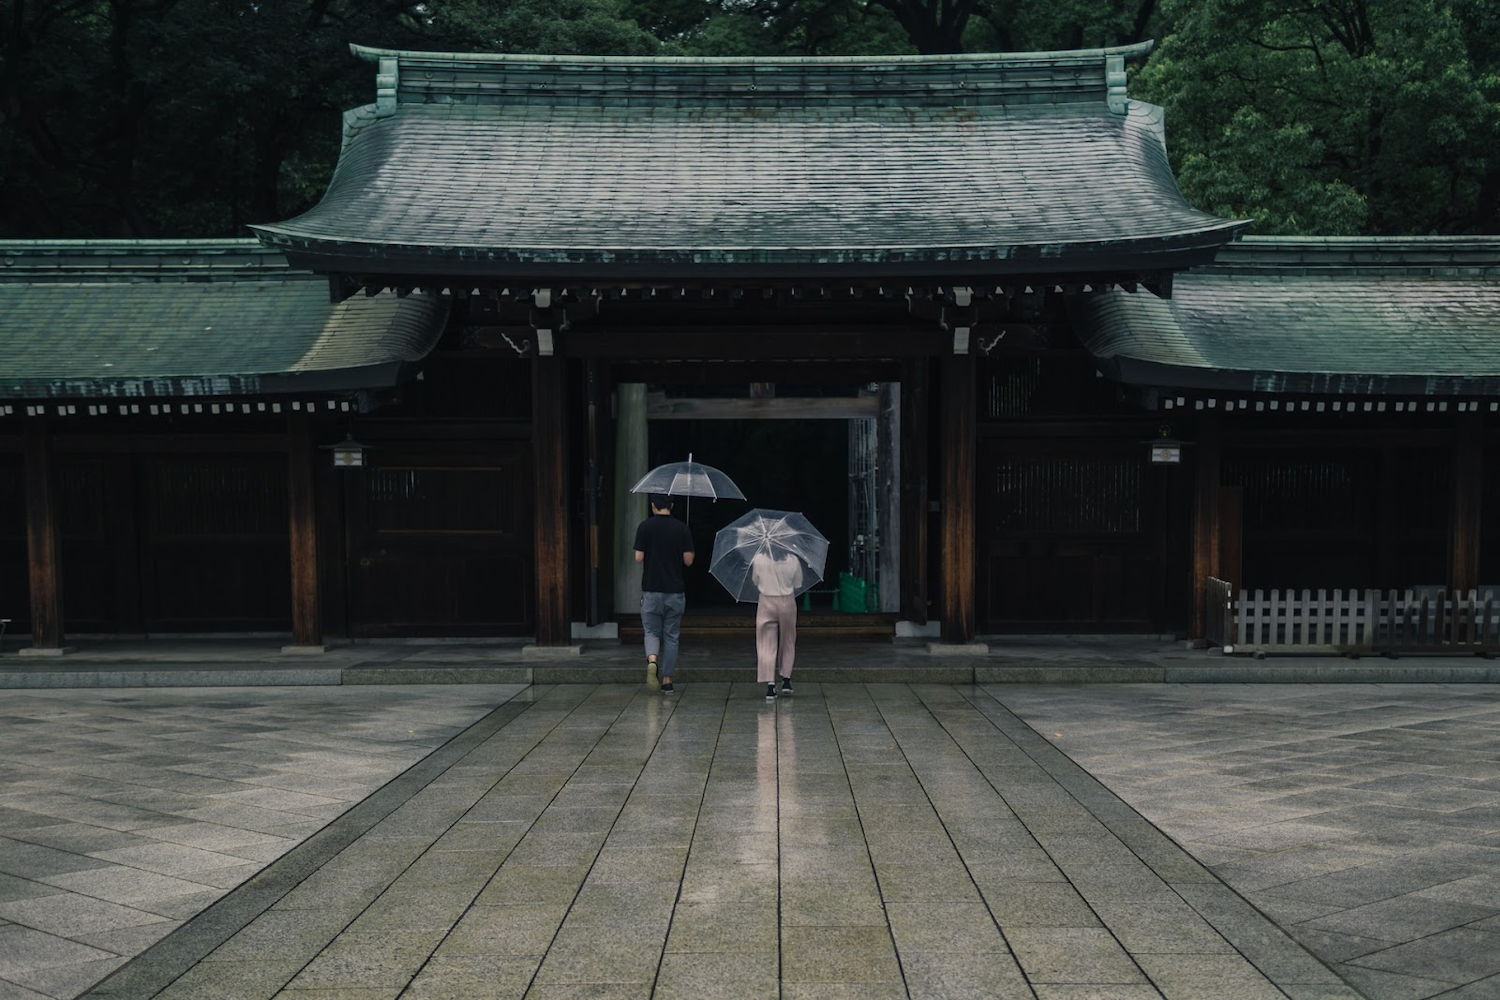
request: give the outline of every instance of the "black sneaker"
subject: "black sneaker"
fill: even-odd
[[[664,693],[672,693],[674,690],[673,684],[670,678],[665,678],[661,681],[660,690]]]
[[[780,693],[785,696],[794,694],[789,678],[782,677],[781,684]]]
[[[766,701],[771,702],[775,702],[777,695],[775,683],[768,683],[766,687]]]

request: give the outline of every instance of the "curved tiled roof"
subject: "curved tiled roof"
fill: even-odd
[[[1090,297],[1084,304],[1083,342],[1106,374],[1125,383],[1163,387],[1330,394],[1500,395],[1500,240],[1450,238],[1249,238],[1224,248],[1215,264],[1176,276],[1171,299],[1113,290]]]
[[[39,241],[0,244],[0,399],[207,397],[347,391],[393,385],[408,378],[438,340],[447,308],[446,299],[417,293],[402,299],[391,293],[331,303],[326,277],[290,269],[282,256],[249,239],[226,241]]]
[[[1144,48],[1031,55],[692,60],[424,54],[358,50],[381,63],[378,103],[346,115],[345,149],[322,203],[295,220],[252,228],[300,264],[370,273],[638,276],[859,274],[863,275],[1046,274],[1094,269],[1158,270],[1205,259],[1241,225],[1193,210],[1177,190],[1162,140],[1160,109],[1124,98],[1123,58]]]

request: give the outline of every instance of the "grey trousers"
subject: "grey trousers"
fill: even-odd
[[[759,684],[773,683],[776,675],[790,677],[794,661],[797,609],[795,596],[770,596],[762,594],[759,598],[756,620],[757,675]]]
[[[642,592],[641,603],[641,615],[644,634],[644,644],[647,655],[657,655],[660,675],[664,679],[673,677],[679,646],[681,621],[685,608],[685,593]]]

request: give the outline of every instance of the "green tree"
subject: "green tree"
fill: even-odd
[[[619,0],[145,0],[0,0],[0,237],[243,236],[246,222],[283,219],[304,209],[320,196],[337,159],[341,112],[372,100],[372,67],[350,56],[348,42],[403,48],[569,53],[651,53],[660,43],[621,12]]]
[[[1256,233],[1411,234],[1495,231],[1500,180],[1500,76],[1493,5],[1473,0],[1449,4],[1432,0],[1168,0],[1166,11],[1175,27],[1136,79],[1135,92],[1165,106],[1174,162],[1184,193],[1201,209],[1256,220]]]

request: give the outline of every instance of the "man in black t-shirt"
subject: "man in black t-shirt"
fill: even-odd
[[[662,494],[650,494],[651,515],[638,525],[634,545],[635,561],[642,564],[641,613],[647,659],[647,684],[668,693],[673,690],[673,674],[679,645],[680,623],[685,607],[684,567],[692,565],[695,554],[690,529],[672,516],[673,497]]]

